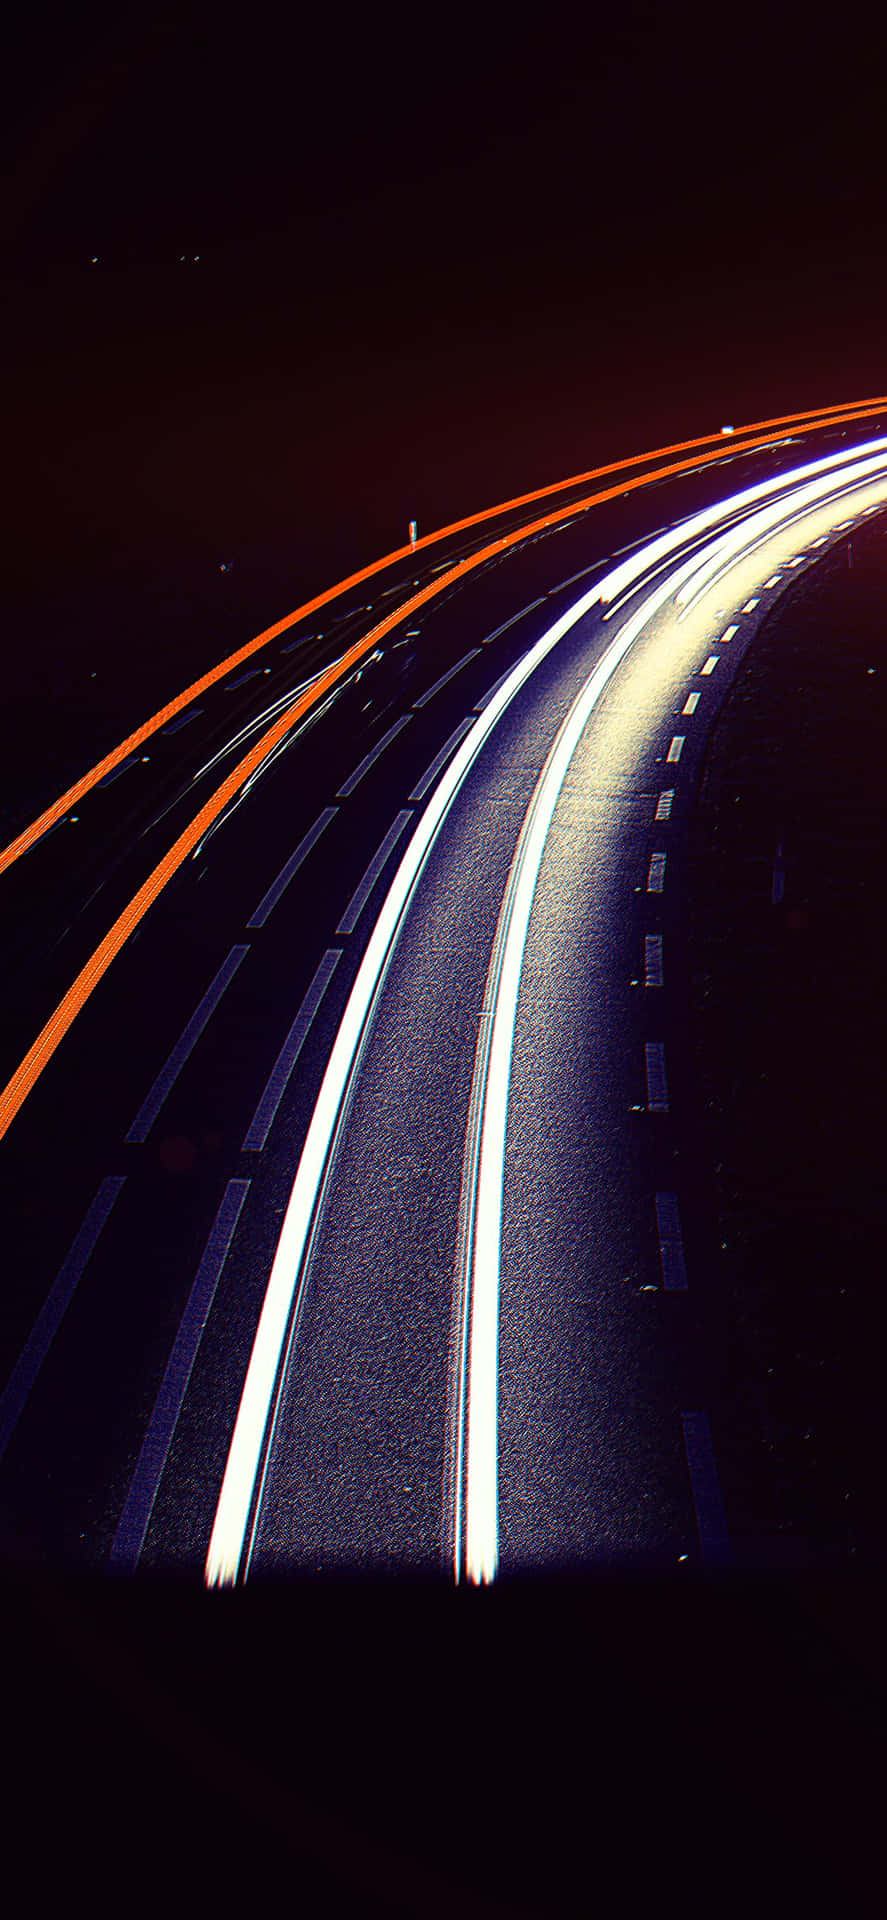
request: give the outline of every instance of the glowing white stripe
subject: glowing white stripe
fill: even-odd
[[[410,841],[385,900],[346,1005],[309,1126],[270,1273],[236,1419],[205,1566],[206,1585],[233,1584],[239,1572],[260,1461],[286,1335],[294,1309],[297,1317],[305,1276],[306,1254],[353,1085],[400,928],[418,881],[447,812],[489,734],[515,694],[562,637],[599,599],[596,586],[564,613],[527,654],[477,720],[439,784]]]
[[[594,707],[631,645],[698,562],[695,554],[672,574],[621,629],[591,674],[562,724],[547,757],[522,826],[500,909],[479,1025],[463,1165],[456,1275],[465,1297],[456,1319],[462,1346],[452,1370],[458,1407],[451,1427],[457,1449],[466,1433],[464,1467],[458,1456],[451,1469],[455,1506],[452,1529],[455,1576],[461,1578],[463,1517],[460,1507],[464,1489],[465,1573],[476,1585],[494,1580],[498,1565],[498,1357],[502,1204],[507,1116],[514,1034],[526,942],[538,876],[554,812],[571,762]]]
[[[678,602],[688,613],[703,586],[710,584],[711,576],[723,562],[746,548],[762,533],[777,528],[780,522],[796,515],[798,510],[823,500],[835,489],[836,479],[840,481],[842,494],[846,487],[883,470],[887,461],[882,451],[870,458],[859,460],[848,470],[839,475],[829,472],[811,481],[763,508],[723,537],[719,552],[710,554],[678,595]]]
[[[406,911],[447,812],[490,732],[521,686],[567,631],[595,604],[612,600],[623,585],[640,580],[656,562],[698,532],[802,475],[858,457],[857,448],[734,496],[647,545],[585,594],[552,625],[520,663],[477,720],[437,788],[412,837],[385,900],[343,1014],[306,1137],[269,1278],[237,1414],[205,1566],[206,1584],[233,1584],[240,1569],[256,1481],[287,1330],[294,1313],[297,1318],[312,1233],[372,1020]],[[696,554],[662,585],[614,642],[597,669],[602,687],[621,655],[646,620],[699,565]],[[496,1343],[489,1338],[490,1304],[478,1317],[478,1331],[488,1364]],[[477,1436],[486,1422],[488,1442],[495,1431],[488,1418],[491,1400],[487,1389],[485,1416],[478,1382]],[[656,819],[667,818],[674,795],[661,794]],[[478,1567],[489,1560],[488,1548],[478,1546]],[[495,1526],[494,1504],[486,1497],[486,1514]],[[492,1198],[485,1188],[488,1226],[492,1216]],[[887,448],[886,440],[868,443],[863,450]]]

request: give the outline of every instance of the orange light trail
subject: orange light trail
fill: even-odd
[[[452,584],[496,555],[576,513],[701,463],[692,460],[665,465],[628,483],[602,490],[555,510],[461,559],[385,618],[315,680],[261,738],[219,786],[141,886],[76,977],[0,1095],[0,1140],[4,1135],[71,1025],[127,940],[167,884],[234,796],[293,727],[377,645],[379,640]],[[236,660],[282,630],[305,610],[301,609],[257,639],[197,685],[207,685]],[[489,516],[504,508],[457,523],[427,541]],[[341,584],[337,591],[390,561],[395,555]],[[872,404],[861,413],[837,418],[861,418],[883,410]],[[742,443],[744,448],[766,444],[767,437]],[[723,457],[720,452],[702,457],[705,462]],[[193,688],[178,701],[182,704],[193,695]],[[616,471],[628,462],[601,471]],[[177,710],[174,702],[163,714]]]
[[[616,492],[628,492],[663,475],[724,458],[722,435],[708,434],[605,465],[520,496],[457,521],[394,550],[306,602],[229,655],[154,714],[78,780],[0,852],[0,875],[11,866],[112,770],[225,675],[284,632],[390,566],[442,540],[544,498],[648,461],[718,442],[719,451],[638,477]],[[762,444],[760,440],[749,441],[739,436],[791,426],[800,422],[825,426],[869,417],[887,407],[886,398],[775,418],[736,428],[730,437],[731,447],[747,448]],[[573,502],[570,511],[578,511],[594,501]],[[524,536],[546,522],[520,530]],[[594,497],[601,500],[613,497],[613,491]]]

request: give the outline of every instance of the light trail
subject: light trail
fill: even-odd
[[[459,1351],[451,1371],[457,1403],[448,1423],[455,1437],[453,1547],[457,1578],[461,1564],[463,1488],[467,1572],[475,1582],[493,1579],[497,1563],[498,1244],[510,1062],[523,954],[536,882],[553,811],[576,746],[599,695],[644,625],[699,567],[695,552],[648,598],[611,643],[558,733],[521,830],[497,927],[478,1037],[460,1206],[461,1255],[458,1260],[454,1315]],[[481,713],[446,771],[405,852],[382,907],[342,1016],[304,1144],[272,1266],[242,1391],[205,1564],[206,1585],[231,1585],[249,1569],[291,1342],[296,1337],[305,1284],[338,1146],[385,979],[406,914],[444,820],[485,740],[517,692],[566,632],[614,589],[611,574],[562,614],[514,669]],[[687,526],[672,537],[676,546],[688,538]],[[644,557],[636,555],[633,563],[641,574]]]
[[[570,507],[542,522],[524,528],[517,537],[528,537],[532,532],[586,510],[591,505],[652,483],[656,479],[724,460],[723,442],[718,435],[709,434],[610,463],[465,517],[394,550],[326,589],[237,649],[166,704],[64,792],[0,852],[0,874],[40,840],[45,833],[117,766],[230,671],[290,628],[389,567],[434,544],[560,492],[677,452],[718,443],[715,452],[653,471]],[[805,422],[810,430],[870,418],[887,407],[887,396],[863,403],[849,403],[755,423],[736,429],[737,433],[764,436],[739,442],[740,452],[769,444],[766,429],[779,429],[797,422]]]
[[[502,1204],[509,1091],[523,961],[538,878],[553,817],[572,760],[593,709],[631,645],[648,623],[671,599],[679,603],[699,564],[696,554],[670,575],[620,630],[577,697],[550,750],[526,814],[509,873],[493,943],[477,1041],[464,1154],[454,1284],[454,1326],[457,1344],[450,1371],[452,1405],[448,1416],[450,1512],[445,1514],[456,1582],[465,1574],[476,1585],[494,1580],[498,1566],[498,1363]],[[659,1087],[659,1050],[647,1048],[647,1067],[657,1080],[649,1102],[658,1110],[667,1110],[663,1058]],[[658,972],[647,978],[661,984],[661,945]],[[677,742],[673,740],[668,759],[678,759]]]
[[[412,617],[416,610],[490,559],[555,523],[577,507],[575,501],[569,509],[562,509],[493,542],[455,564],[374,627],[332,665],[314,678],[229,774],[147,878],[76,977],[0,1095],[0,1140],[6,1132],[71,1025],[127,940],[178,869],[197,848],[231,802],[266,769],[273,755],[284,747],[287,736],[387,634]],[[657,559],[715,521],[718,512],[729,517],[739,505],[791,484],[828,464],[822,460],[745,491],[683,523],[628,559],[586,596],[589,606],[597,599],[607,600],[643,574],[654,554]],[[832,456],[835,466],[875,447],[887,447],[887,440],[878,440],[852,452]],[[619,487],[591,495],[582,505],[589,507],[625,491]],[[653,475],[631,485],[649,485]]]

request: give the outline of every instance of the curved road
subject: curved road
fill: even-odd
[[[389,637],[206,834],[88,1001],[2,1141],[8,1244],[18,1251],[6,1333],[9,1380],[0,1408],[0,1495],[9,1550],[94,1565],[193,1569],[212,1583],[294,1569],[420,1571],[485,1581],[498,1571],[728,1561],[731,1552],[708,1416],[719,1378],[718,1303],[709,1284],[712,1226],[688,1045],[681,895],[687,824],[709,729],[759,621],[793,579],[887,497],[887,446],[876,421],[809,433],[674,479],[510,553]],[[141,760],[89,797],[85,868],[72,873],[67,819],[4,879],[14,911],[9,1069],[191,799],[216,756],[223,767],[318,662],[284,640],[272,668],[251,670],[250,692],[219,688],[184,777],[179,722],[155,754],[151,806],[125,796]],[[232,724],[221,702],[246,701]]]

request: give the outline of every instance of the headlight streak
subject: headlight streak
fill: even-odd
[[[834,493],[834,476],[830,474],[811,482],[756,513],[738,529],[728,534],[720,541],[718,551],[705,560],[678,595],[678,604],[684,609],[678,619],[685,619],[704,595],[710,590],[710,576],[715,573],[723,557],[729,567],[734,556],[750,542],[755,544],[784,521],[797,518],[803,509]],[[867,477],[884,469],[886,456],[882,453],[847,468],[842,475],[841,495],[851,486],[860,484]]]
[[[651,564],[673,552],[686,540],[714,525],[748,505],[753,505],[771,493],[783,492],[836,467],[887,449],[887,438],[880,438],[850,450],[815,461],[744,490],[684,521],[679,529],[670,529],[612,572],[601,583],[601,599],[610,603]]]
[[[720,437],[710,434],[631,457],[514,498],[439,529],[412,544],[398,548],[303,604],[230,655],[159,710],[68,789],[0,852],[0,874],[31,848],[89,792],[130,754],[242,661],[354,587],[427,546],[493,520],[537,500],[550,498],[575,486],[692,447],[709,446]],[[760,429],[802,421],[810,432],[840,422],[850,424],[883,411],[887,398],[815,410],[770,421],[749,423],[738,432],[760,434]],[[625,494],[669,474],[702,470],[706,465],[723,459],[720,447],[696,461],[679,462],[660,471],[630,479]],[[558,522],[603,500],[616,497],[624,489],[612,488],[547,517],[543,525]],[[780,443],[764,436],[742,445],[748,452]],[[506,539],[503,548],[513,543]]]
[[[694,610],[698,602],[717,589],[723,580],[734,568],[736,560],[731,556],[723,567],[712,574],[705,585],[701,588],[697,597],[678,617],[681,621]],[[742,559],[747,560],[762,546],[766,545],[772,537],[774,529],[770,528],[751,541],[748,547],[742,549]],[[793,512],[785,519],[778,523],[780,534],[790,530],[796,523],[809,517],[810,507],[805,506]],[[852,480],[842,487],[834,497],[838,498],[857,493],[861,483],[857,480]],[[744,524],[748,525],[753,516],[749,515]],[[881,510],[876,506],[875,511]],[[831,532],[837,531],[832,527]]]
[[[572,705],[550,749],[523,822],[504,893],[491,954],[477,1040],[463,1162],[454,1281],[453,1326],[459,1350],[451,1356],[447,1483],[444,1529],[450,1540],[454,1575],[458,1584],[464,1571],[474,1584],[490,1584],[498,1569],[498,1354],[501,1217],[508,1104],[515,1028],[525,948],[539,872],[554,812],[571,762],[593,708],[633,642],[698,563],[695,554],[668,577],[621,628]]]
[[[527,679],[562,637],[599,599],[595,586],[558,620],[515,667],[508,680],[478,718],[450,764],[418,824],[388,892],[355,979],[330,1056],[307,1133],[271,1269],[232,1437],[205,1566],[206,1585],[233,1584],[239,1574],[271,1406],[285,1371],[284,1343],[297,1327],[307,1273],[310,1238],[317,1223],[361,1054],[366,1044],[400,928],[428,858],[451,805],[495,723]]]
[[[523,962],[538,877],[555,809],[574,754],[595,704],[624,656],[647,622],[672,598],[679,605],[698,574],[698,555],[694,555],[648,598],[613,641],[575,701],[550,750],[526,814],[509,873],[493,943],[477,1041],[464,1154],[454,1279],[453,1326],[458,1347],[450,1366],[451,1407],[448,1416],[447,1486],[452,1505],[444,1514],[445,1537],[449,1536],[455,1582],[465,1573],[474,1584],[491,1583],[498,1571],[498,1364],[502,1205],[509,1092]],[[807,491],[808,507],[823,495],[822,481]],[[864,463],[862,475],[884,464],[883,460]]]
[[[560,729],[525,817],[500,913],[476,1054],[460,1211],[460,1231],[471,1234],[472,1246],[456,1263],[469,1283],[453,1314],[463,1348],[452,1368],[458,1406],[450,1424],[461,1450],[451,1478],[459,1502],[452,1528],[454,1571],[460,1578],[463,1497],[466,1571],[476,1584],[494,1579],[498,1561],[497,1470],[499,1245],[508,1088],[521,968],[536,883],[553,812],[576,746],[600,693],[646,622],[700,567],[696,552],[649,597],[612,642]],[[206,1586],[232,1585],[249,1571],[289,1350],[297,1331],[312,1249],[356,1078],[402,924],[446,815],[489,734],[520,688],[567,631],[625,581],[627,567],[640,577],[644,555],[636,555],[585,594],[553,624],[519,663],[472,727],[422,815],[387,894],[346,1004],[309,1126],[272,1264],[236,1417],[204,1569]],[[664,542],[656,540],[645,553],[659,559]],[[735,512],[736,499],[722,504],[722,511]],[[465,1174],[475,1191],[465,1191]]]
[[[199,811],[123,910],[57,1005],[0,1094],[0,1134],[2,1138],[92,992],[161,892],[251,775],[296,723],[300,712],[311,712],[313,687],[308,689],[267,731]],[[319,692],[374,651],[382,637],[467,574],[549,530],[572,510],[560,508],[514,533],[501,536],[451,567],[438,582],[421,589],[355,643],[334,666],[324,670],[315,686]],[[69,803],[74,788],[0,854],[0,872],[14,861],[59,818],[63,803]],[[685,470],[686,462],[630,481],[627,487],[600,491],[580,503],[584,510],[674,472]],[[145,737],[218,676],[210,674],[156,716],[138,736]],[[597,591],[613,598],[615,579],[637,578],[644,568],[641,555],[604,579]],[[97,775],[115,766],[135,740],[133,735],[78,785],[77,792],[88,790]],[[240,658],[293,622],[293,615],[241,651]],[[732,513],[743,494],[726,503],[726,512]],[[673,548],[679,543],[673,532],[665,543]],[[763,483],[758,493],[769,491],[771,483]],[[859,449],[834,458],[852,458]],[[703,456],[703,463],[721,456]]]

